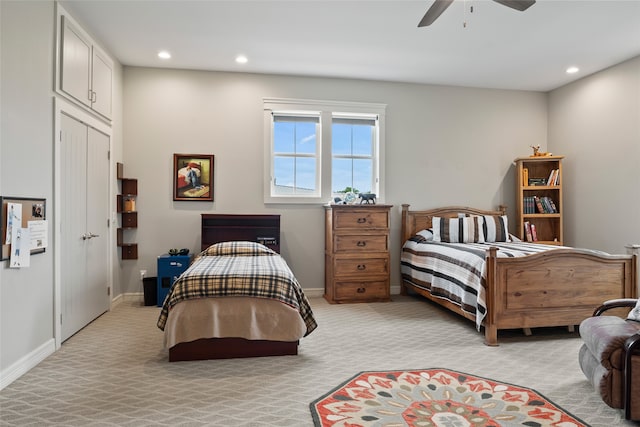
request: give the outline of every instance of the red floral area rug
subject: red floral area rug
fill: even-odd
[[[540,427],[544,426],[565,427],[589,426],[532,389],[505,383],[446,369],[427,369],[406,371],[361,372],[330,392],[310,404],[311,413],[316,427],[362,427],[369,426],[390,427],[413,426],[417,427],[508,426]]]

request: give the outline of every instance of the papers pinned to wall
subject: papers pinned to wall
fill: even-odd
[[[9,266],[17,268],[30,266],[30,255],[43,253],[48,245],[48,223],[46,219],[46,199],[40,198],[8,197],[0,195],[0,233],[1,255],[0,260],[9,260]]]

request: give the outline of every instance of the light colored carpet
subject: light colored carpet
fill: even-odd
[[[317,330],[302,340],[299,356],[169,363],[162,345],[162,332],[155,327],[160,308],[125,302],[99,318],[66,342],[60,350],[0,392],[0,426],[64,425],[69,426],[313,426],[308,404],[360,371],[443,367],[532,388],[592,426],[636,425],[623,420],[621,411],[612,409],[603,403],[580,371],[577,356],[581,341],[577,333],[569,333],[564,329],[533,330],[534,336],[525,337],[519,330],[500,333],[500,347],[487,347],[473,324],[419,298],[395,296],[390,303],[330,305],[320,298],[310,300],[319,325]]]

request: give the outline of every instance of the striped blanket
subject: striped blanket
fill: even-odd
[[[163,305],[157,324],[158,328],[164,330],[168,316],[173,306],[182,301],[191,299],[211,297],[240,296],[275,299],[298,310],[307,328],[305,336],[312,332],[317,326],[310,305],[299,284],[286,262],[280,255],[274,252],[258,254],[228,254],[213,256],[202,252],[192,264],[174,283]]]
[[[404,244],[401,255],[401,271],[403,279],[417,286],[428,290],[434,297],[443,298],[461,307],[463,311],[475,317],[478,331],[486,315],[485,289],[486,281],[486,254],[489,247],[498,247],[497,255],[499,258],[512,257],[520,257],[540,252],[567,247],[560,246],[537,244],[522,242],[470,243],[448,243],[434,242],[416,234]]]

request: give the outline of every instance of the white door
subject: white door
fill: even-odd
[[[60,223],[61,308],[61,341],[64,341],[109,308],[108,281],[108,190],[109,162],[108,157],[109,137],[79,121],[62,113],[61,118],[60,155],[60,189],[61,217]]]

